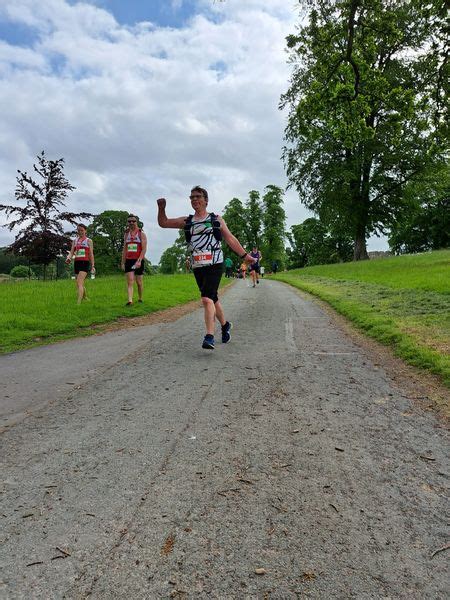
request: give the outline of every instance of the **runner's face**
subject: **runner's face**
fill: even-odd
[[[134,217],[129,217],[127,220],[128,227],[132,230],[136,229],[137,227],[137,219]]]
[[[201,212],[206,209],[207,203],[206,199],[205,198],[202,193],[197,191],[193,191],[190,196],[191,204],[193,209],[197,212]]]
[[[84,237],[86,235],[86,231],[84,227],[78,226],[77,227],[77,233],[79,237]]]

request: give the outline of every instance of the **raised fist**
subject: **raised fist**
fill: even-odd
[[[164,198],[159,198],[157,201],[158,207],[164,209],[166,206],[166,199]]]

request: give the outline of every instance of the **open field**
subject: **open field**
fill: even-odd
[[[423,254],[402,256],[363,262],[316,266],[278,274],[275,278],[320,297],[352,321],[369,335],[383,343],[392,346],[396,354],[415,366],[426,369],[440,376],[446,385],[450,387],[450,249]]]
[[[159,275],[144,278],[144,302],[140,304],[136,303],[131,307],[125,307],[126,297],[125,276],[113,276],[87,280],[86,288],[90,301],[76,305],[76,288],[74,280],[46,281],[19,281],[15,283],[6,283],[0,286],[0,327],[2,334],[0,345],[0,354],[49,342],[53,340],[92,334],[90,326],[112,321],[120,317],[139,316],[192,301],[200,297],[193,275]]]

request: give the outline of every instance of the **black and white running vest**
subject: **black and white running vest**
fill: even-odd
[[[208,266],[223,263],[223,254],[221,244],[220,226],[214,213],[210,213],[204,220],[199,221],[195,221],[191,214],[186,221],[185,232],[186,240],[188,244],[188,250],[191,254],[191,264],[193,268]]]

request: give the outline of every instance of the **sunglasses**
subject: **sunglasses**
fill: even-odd
[[[199,194],[197,195],[190,195],[189,197],[191,200],[199,198],[203,198],[203,195]]]
[[[138,221],[134,220],[129,220],[126,222],[131,223],[135,223]]]

